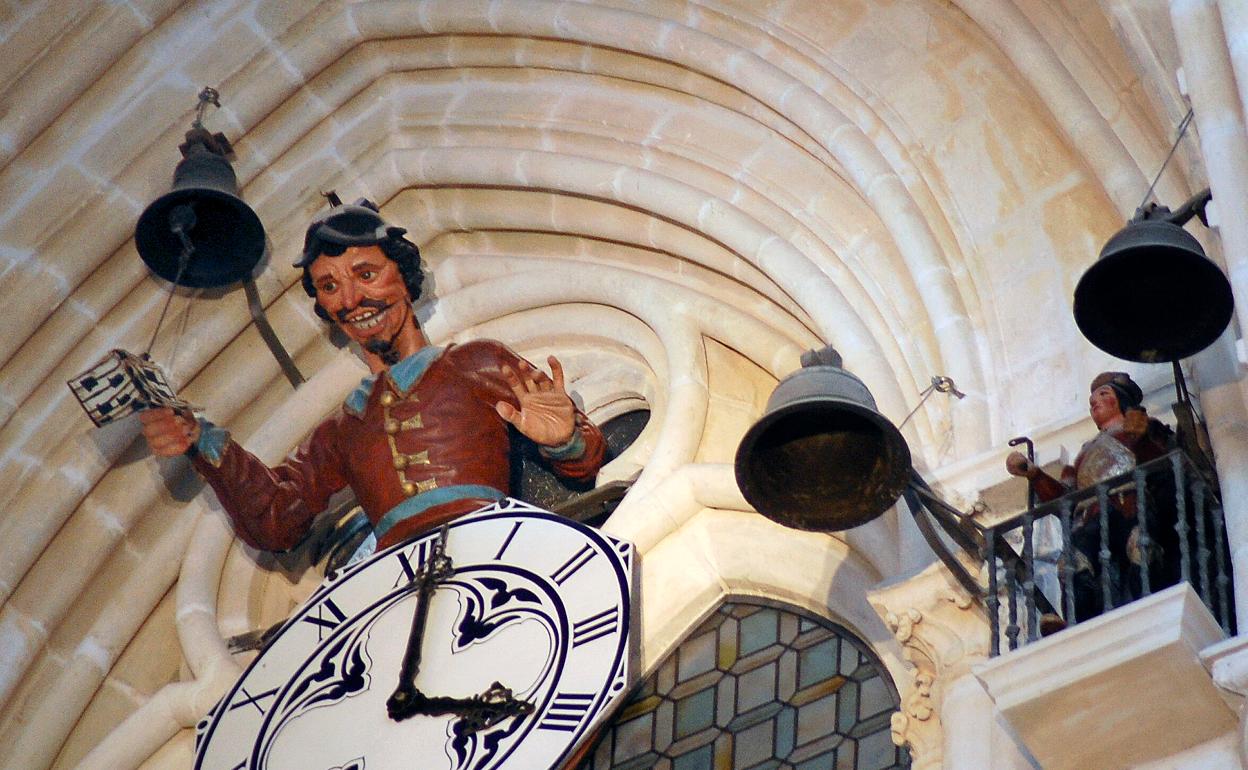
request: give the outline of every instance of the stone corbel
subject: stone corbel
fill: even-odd
[[[913,666],[910,687],[902,687],[902,708],[892,718],[892,737],[895,744],[909,746],[915,770],[934,770],[942,766],[943,730],[940,717],[943,686],[970,671],[970,665],[987,658],[989,633],[986,612],[954,580],[941,564],[932,564],[917,575],[906,580],[874,589],[868,593],[868,600],[902,646],[904,659]]]
[[[1240,722],[1237,749],[1241,764],[1248,768],[1248,703],[1245,696],[1248,696],[1248,637],[1242,636],[1234,637],[1201,652],[1202,661],[1210,671],[1212,678],[1230,707],[1237,713]]]

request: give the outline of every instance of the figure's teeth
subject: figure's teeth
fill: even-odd
[[[382,318],[389,308],[380,310],[372,311],[350,320],[353,327],[362,331],[373,328],[380,324]]]

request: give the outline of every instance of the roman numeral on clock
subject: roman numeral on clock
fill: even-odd
[[[551,706],[537,726],[537,729],[567,732],[575,731],[592,705],[595,696],[591,693],[559,693],[554,696]]]
[[[411,550],[411,555],[406,551],[398,551],[395,556],[401,568],[401,573],[396,579],[392,587],[396,588],[403,584],[409,583],[415,579],[416,573],[427,562],[433,547],[431,541],[427,540],[416,544]],[[414,564],[411,556],[415,557]]]
[[[552,580],[557,584],[561,585],[589,562],[596,554],[591,545],[585,545],[571,557],[551,575]]]
[[[493,558],[496,560],[500,560],[523,523],[524,522],[518,521],[513,524],[512,528],[508,534],[500,548]]]
[[[240,687],[239,692],[245,698],[229,706],[228,710],[232,711],[248,705],[252,705],[258,710],[261,715],[265,715],[267,711],[265,707],[261,705],[260,700],[272,697],[278,691],[276,687],[253,696],[246,688]]]
[[[318,641],[323,640],[326,631],[332,631],[346,619],[346,614],[333,602],[332,598],[328,598],[316,607],[315,615],[309,614],[302,618],[302,621],[317,626]],[[326,609],[331,617],[327,619],[325,615]]]
[[[575,648],[616,632],[619,624],[617,606],[573,623],[572,628],[572,647]]]

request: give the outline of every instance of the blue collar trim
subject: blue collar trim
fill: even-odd
[[[390,378],[402,395],[406,395],[419,380],[434,360],[443,352],[444,348],[432,346],[426,346],[391,367],[388,372]],[[345,399],[343,407],[346,412],[358,418],[362,417],[378,377],[378,374],[371,374],[362,380],[358,386]]]

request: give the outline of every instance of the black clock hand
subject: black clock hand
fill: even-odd
[[[495,681],[488,690],[479,695],[463,698],[439,696],[427,696],[416,690],[401,716],[390,715],[397,721],[418,715],[433,716],[453,714],[461,718],[455,729],[457,735],[467,735],[492,726],[507,718],[533,713],[534,708],[531,703],[515,698],[510,689]]]
[[[402,664],[397,688],[387,701],[387,711],[392,720],[399,721],[419,713],[421,708],[430,700],[415,687],[414,680],[419,671],[422,655],[423,639],[428,617],[429,602],[439,583],[453,573],[453,562],[444,552],[450,523],[443,525],[434,544],[434,549],[430,558],[412,580],[416,585],[417,603]]]
[[[534,707],[532,703],[514,698],[511,689],[503,687],[499,682],[494,682],[490,688],[480,695],[469,699],[468,709],[460,713],[461,719],[455,730],[458,735],[468,735],[492,726],[507,718],[525,715],[534,712]]]

